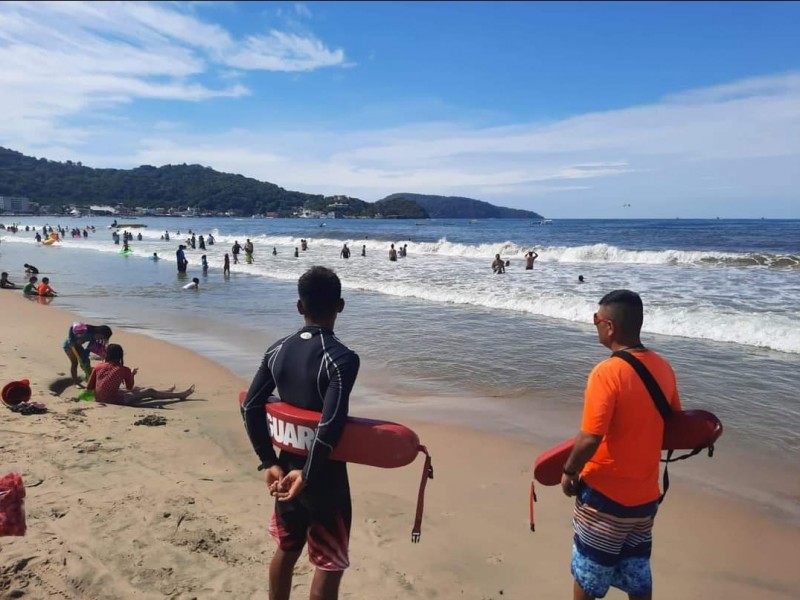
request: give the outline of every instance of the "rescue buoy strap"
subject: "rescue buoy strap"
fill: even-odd
[[[635,370],[642,380],[648,390],[657,409],[665,421],[673,415],[673,411],[658,383],[643,363],[637,359],[631,354],[625,351],[617,351],[611,355],[620,358],[629,364]]]
[[[421,535],[421,525],[424,507],[424,496],[427,480],[433,478],[433,474],[432,459],[427,449],[424,445],[419,445],[418,451],[424,453],[426,457],[423,469],[418,495],[415,519],[411,537],[412,543],[419,543]]]

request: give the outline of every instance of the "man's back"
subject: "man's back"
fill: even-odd
[[[581,475],[588,485],[621,504],[631,506],[652,501],[660,496],[658,481],[664,422],[642,380],[632,367],[619,358],[611,357],[598,364],[589,376],[585,396],[585,403],[581,431],[604,435],[600,446],[584,468]],[[673,410],[680,410],[681,406],[674,373],[669,363],[655,352],[649,350],[632,354],[653,374]]]
[[[297,407],[317,411],[322,411],[326,392],[329,386],[340,387],[342,377],[355,379],[359,364],[358,356],[338,339],[332,332],[316,327],[305,327],[275,344],[266,352],[278,392],[282,400]]]
[[[263,393],[270,394],[276,387],[281,400],[297,407],[322,413],[316,436],[308,458],[282,453],[281,460],[288,468],[300,468],[313,477],[320,470],[344,471],[344,464],[326,460],[338,440],[347,418],[349,407],[349,396],[358,373],[360,362],[358,355],[347,347],[329,330],[314,326],[307,326],[274,344],[266,352],[262,364],[251,385],[244,406],[248,432],[255,433],[254,428],[262,429],[261,433],[251,436],[251,441],[268,440],[268,435],[263,417],[250,417],[253,407],[266,401]]]

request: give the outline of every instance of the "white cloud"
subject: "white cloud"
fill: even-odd
[[[526,207],[555,216],[704,216],[703,209],[719,215],[721,203],[732,216],[769,216],[770,210],[783,211],[783,216],[800,216],[797,190],[800,184],[800,93],[791,82],[798,76],[791,73],[762,82],[755,80],[717,92],[698,90],[676,103],[673,97],[654,104],[582,115],[551,123],[482,128],[460,123],[440,122],[417,123],[380,130],[342,131],[230,131],[213,136],[171,135],[169,144],[132,144],[133,154],[115,159],[129,166],[141,163],[195,162],[273,182],[286,188],[321,193],[342,192],[373,201],[397,190],[470,196],[508,205]]]
[[[39,153],[57,159],[81,160],[92,166],[131,167],[141,164],[196,163],[269,181],[290,189],[319,193],[345,193],[373,201],[396,191],[472,196],[501,204],[533,209],[549,216],[767,216],[800,216],[796,190],[800,187],[800,97],[790,85],[772,85],[764,87],[750,81],[750,90],[771,90],[747,96],[714,95],[699,89],[694,97],[702,101],[672,101],[579,116],[552,123],[483,128],[448,122],[417,123],[379,130],[333,131],[308,130],[260,131],[250,126],[212,135],[191,132],[179,127],[167,131],[153,127],[146,139],[137,131],[116,127],[113,146],[126,152],[54,154],[60,147]]]
[[[728,84],[719,85],[668,96],[664,101],[679,103],[692,103],[719,102],[755,96],[781,95],[787,93],[800,92],[800,73],[787,73],[784,74],[749,78]]]
[[[344,51],[329,49],[312,35],[289,34],[274,30],[264,35],[238,39],[218,25],[206,23],[179,4],[136,2],[2,2],[0,6],[0,112],[4,117],[0,124],[0,145],[34,145],[48,138],[86,140],[89,134],[65,127],[65,119],[88,115],[139,99],[153,99],[195,102],[215,98],[241,97],[250,93],[246,83],[232,69],[290,71],[308,71],[328,66],[344,65]],[[221,85],[209,85],[205,76],[212,71]]]
[[[232,52],[227,58],[225,62],[231,66],[246,69],[259,69],[275,71],[308,71],[327,66],[343,65],[345,59],[344,52],[340,49],[332,51],[325,47],[323,43],[315,39],[273,30],[267,36],[250,36],[240,51]]]
[[[768,207],[800,218],[800,72],[777,74],[669,95],[659,102],[617,110],[579,115],[553,122],[487,127],[456,120],[408,122],[409,109],[364,106],[366,114],[397,114],[404,124],[379,129],[323,130],[309,128],[259,129],[250,115],[235,128],[211,134],[171,116],[144,121],[111,108],[143,99],[201,102],[213,98],[237,98],[250,93],[245,75],[251,70],[303,72],[328,66],[347,66],[343,50],[329,48],[312,35],[268,29],[266,33],[239,38],[218,25],[206,23],[177,3],[8,3],[0,3],[0,144],[31,154],[100,167],[131,167],[141,164],[196,163],[273,182],[289,189],[326,193],[345,193],[373,201],[397,190],[478,197],[500,204],[530,208],[551,216],[615,216],[609,209],[631,203],[622,216],[699,216],[708,203],[730,207],[731,216],[761,216]],[[428,113],[453,114],[458,107],[445,105]],[[78,127],[76,116],[92,116]]]

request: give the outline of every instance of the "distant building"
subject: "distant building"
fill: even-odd
[[[28,198],[26,197],[0,196],[0,212],[15,213],[27,213],[31,212],[31,204]]]
[[[112,215],[117,213],[116,208],[111,206],[105,205],[92,205],[88,208],[90,208],[90,214],[108,215]]]

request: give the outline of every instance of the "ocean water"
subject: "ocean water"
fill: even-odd
[[[788,465],[800,482],[800,269],[800,220],[564,220],[545,225],[527,220],[446,220],[414,221],[282,219],[147,218],[131,221],[148,227],[129,230],[144,237],[131,243],[133,255],[122,257],[111,239],[110,218],[16,218],[24,230],[14,234],[0,231],[0,264],[14,282],[23,282],[22,263],[34,263],[62,294],[54,303],[83,315],[182,344],[225,364],[246,379],[252,377],[268,344],[301,324],[295,309],[297,277],[312,264],[333,267],[342,279],[347,307],[337,323],[337,334],[361,355],[363,367],[353,405],[389,407],[398,414],[470,425],[551,442],[575,433],[585,380],[591,367],[609,352],[598,343],[591,317],[602,294],[623,287],[639,292],[645,304],[644,343],[666,355],[675,367],[685,406],[712,410],[726,425],[717,455],[756,457],[773,466]],[[47,224],[69,227],[97,226],[87,240],[68,239],[49,247],[38,245],[23,227]],[[222,256],[237,239],[242,245],[248,237],[255,245],[255,263],[233,265],[231,278],[222,277]],[[189,273],[176,274],[175,251],[191,231],[217,238],[205,251],[188,249]],[[800,512],[797,497],[777,492],[758,500]],[[490,265],[495,253],[510,261],[505,275],[493,275]],[[407,245],[408,256],[389,263],[388,244]],[[531,248],[539,254],[533,271],[524,271],[524,254]],[[198,293],[180,289],[194,275],[202,279]],[[343,242],[352,248],[349,261],[338,257]],[[207,276],[200,271],[200,255],[206,254],[210,267]],[[301,238],[308,239],[309,249],[293,257]],[[163,260],[149,259],[155,251]],[[169,230],[171,241],[160,239]]]

